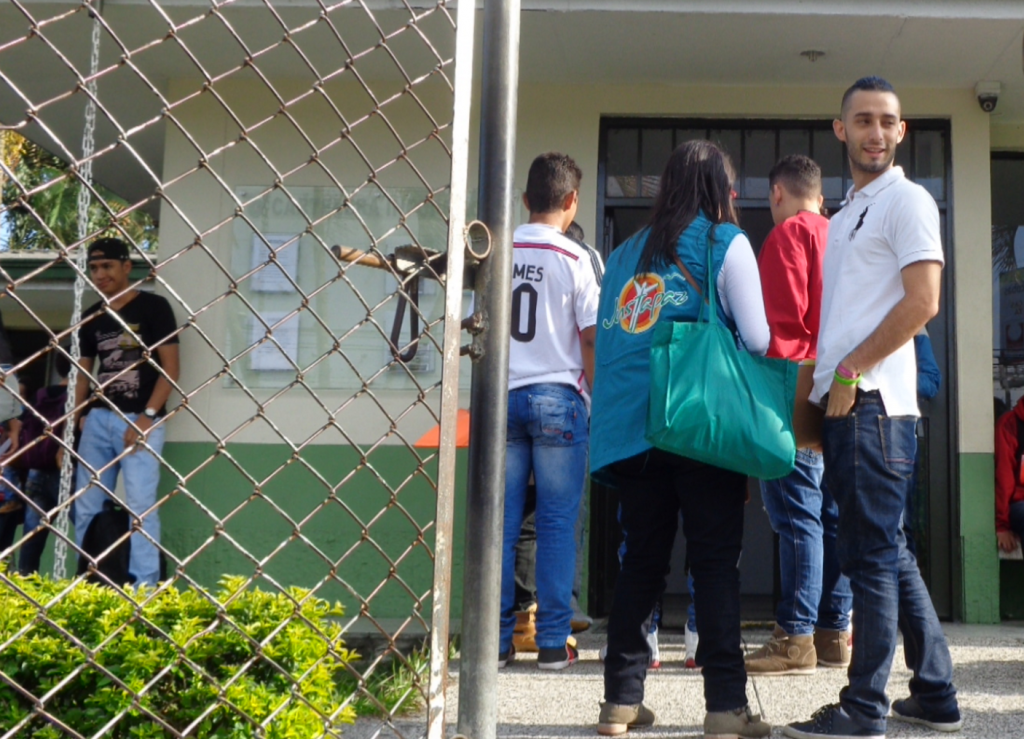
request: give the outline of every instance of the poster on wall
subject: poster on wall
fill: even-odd
[[[250,269],[258,270],[251,276],[251,289],[255,292],[272,293],[293,292],[295,288],[288,278],[297,283],[298,271],[299,239],[296,234],[284,233],[270,233],[261,235],[252,234]],[[268,244],[276,257],[276,263],[271,260]]]
[[[273,327],[273,335],[280,347],[267,339],[250,354],[250,369],[254,371],[294,371],[293,361],[298,361],[299,324],[298,315],[294,315],[282,324],[277,325],[288,313],[280,310],[280,312],[263,312],[261,316],[268,326]],[[253,315],[250,319],[249,344],[256,344],[266,337],[268,329]]]

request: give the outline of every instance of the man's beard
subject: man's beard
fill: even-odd
[[[846,147],[851,170],[855,169],[866,173],[875,174],[884,171],[890,167],[895,160],[896,152],[895,148],[892,149],[887,159],[865,163],[858,160],[854,156],[848,143]]]

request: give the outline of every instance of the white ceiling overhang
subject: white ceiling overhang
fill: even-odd
[[[727,0],[682,2],[678,0],[523,0],[519,79],[525,83],[630,85],[644,83],[745,86],[840,87],[865,74],[881,74],[900,87],[972,89],[979,80],[997,80],[1004,87],[994,121],[1024,123],[1024,1],[951,0],[818,2],[798,0]],[[100,68],[130,59],[100,82],[99,98],[117,127],[101,112],[97,146],[112,148],[95,162],[95,178],[134,202],[152,193],[163,170],[164,122],[159,121],[171,79],[200,79],[234,70],[246,56],[242,44],[253,50],[280,45],[260,59],[260,70],[272,79],[314,80],[306,61],[281,41],[284,30],[264,4],[256,0],[221,5],[217,18],[206,2],[159,0],[166,17],[148,0],[107,0],[102,13],[114,36],[104,33]],[[33,22],[10,0],[0,0],[0,123],[16,126],[48,148],[78,156],[85,97],[79,92],[54,100],[75,87],[76,74],[89,68],[89,21],[83,11],[37,29],[37,36],[23,43]],[[369,49],[380,37],[357,4],[341,3],[329,14],[353,50]],[[314,25],[294,37],[309,61],[319,70],[339,68],[338,42]],[[322,10],[313,0],[274,1],[271,6],[289,28],[312,23]],[[366,1],[381,29],[399,29],[409,21],[409,12],[399,0]],[[402,58],[418,63],[435,57],[414,32],[392,42]],[[36,22],[72,11],[81,4],[21,1],[21,5]],[[369,79],[394,76],[396,68],[385,53],[360,61],[360,74]],[[431,18],[439,54],[450,57],[454,38],[440,13]],[[198,20],[171,40],[168,21]],[[799,53],[812,48],[826,54],[813,64]],[[413,3],[431,9],[431,2]]]

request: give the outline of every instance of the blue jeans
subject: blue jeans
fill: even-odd
[[[589,441],[588,416],[583,397],[570,386],[558,384],[537,384],[509,391],[508,405],[506,470],[502,562],[500,652],[510,649],[515,623],[515,545],[519,538],[524,514],[527,485],[532,471],[536,487],[536,585],[538,606],[536,644],[542,649],[563,647],[571,631],[571,599],[576,566],[576,528],[587,468]]]
[[[75,533],[77,544],[81,547],[85,533],[94,516],[100,512],[108,495],[113,497],[118,472],[124,473],[125,502],[131,516],[140,520],[143,533],[138,532],[131,535],[129,571],[137,584],[155,585],[159,578],[159,551],[153,542],[160,542],[160,524],[158,511],[155,507],[160,473],[159,456],[164,444],[166,429],[164,424],[155,425],[147,432],[146,443],[150,449],[140,448],[130,453],[125,453],[123,437],[128,425],[119,413],[106,409],[94,409],[87,415],[78,451],[82,460],[77,467],[76,489],[88,488],[75,502]],[[136,420],[139,414],[125,414],[128,419]]]
[[[824,467],[822,455],[810,450],[798,450],[794,471],[782,479],[761,482],[762,500],[773,530],[779,535],[779,554],[781,598],[777,608],[777,624],[790,635],[801,636],[814,634],[815,628],[848,631],[852,595],[848,578],[841,573],[836,552],[836,533],[838,522],[838,509],[823,480]]]
[[[1024,501],[1011,503],[1009,510],[1009,515],[1011,530],[1024,542]]]
[[[908,688],[926,713],[945,713],[957,706],[956,691],[952,683],[952,664],[947,643],[914,557],[907,548],[901,521],[915,464],[916,450],[915,417],[888,417],[878,391],[860,392],[849,416],[824,419],[823,440],[826,480],[839,508],[837,550],[842,571],[850,578],[853,594],[853,629],[856,640],[848,673],[849,685],[840,693],[842,706],[855,722],[864,727],[884,732],[889,705],[886,688],[897,641],[897,627],[903,635],[906,664],[914,672]]]
[[[60,469],[49,470],[33,469],[28,472],[25,492],[30,501],[26,503],[23,531],[24,538],[19,555],[18,569],[23,576],[38,572],[41,558],[48,538],[49,528],[40,526],[43,513],[55,515],[59,500],[60,484]]]
[[[660,596],[664,591],[680,514],[693,578],[697,629],[701,635],[695,661],[702,669],[706,711],[725,711],[747,706],[746,675],[741,645],[739,571],[747,477],[658,450],[652,450],[611,465],[621,504],[620,516],[626,542],[608,623],[608,650],[604,665],[605,701],[629,706],[641,703],[650,656],[645,627]]]

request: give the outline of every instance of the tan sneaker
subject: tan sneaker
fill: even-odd
[[[842,631],[827,629],[816,629],[814,636],[814,646],[817,656],[817,665],[822,667],[839,668],[847,668],[851,660],[852,635],[850,631]]]
[[[758,739],[769,736],[772,730],[771,725],[761,719],[760,714],[753,714],[748,705],[731,711],[717,712],[707,712],[704,721],[704,739]]]
[[[774,632],[766,644],[745,658],[745,664],[748,675],[758,676],[805,675],[815,673],[817,661],[813,635],[791,636],[776,624]]]
[[[597,728],[598,734],[609,736],[617,736],[625,733],[631,728],[637,728],[651,726],[655,721],[655,713],[642,704],[634,705],[623,705],[601,702],[599,720]]]

